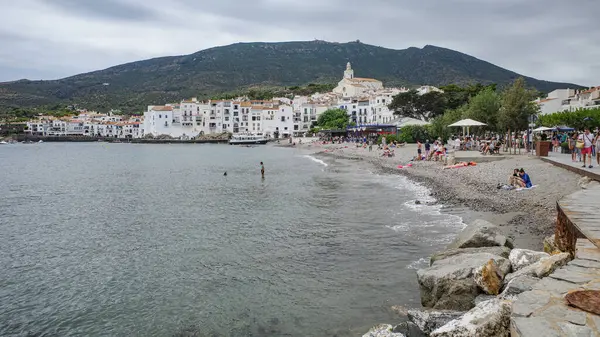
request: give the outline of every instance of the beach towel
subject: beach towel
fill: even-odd
[[[516,191],[530,190],[536,187],[538,185],[534,185],[529,188],[517,188]]]

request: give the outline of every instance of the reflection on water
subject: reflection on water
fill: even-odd
[[[373,174],[356,162],[324,159],[326,166],[296,150],[267,147],[245,148],[222,146],[46,143],[42,144],[5,146],[0,149],[0,160],[4,166],[0,183],[0,270],[0,336],[290,336],[357,335],[374,323],[392,320],[388,307],[394,304],[418,306],[419,300],[413,264],[437,249],[460,228],[457,217],[450,219],[433,206],[407,207],[422,191],[402,177]],[[266,177],[261,179],[259,162],[265,161]]]

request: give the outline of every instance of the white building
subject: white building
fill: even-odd
[[[564,89],[558,89],[548,93],[547,97],[543,99],[538,99],[535,101],[538,105],[540,109],[540,113],[543,115],[566,111],[574,111],[578,109],[585,109],[600,108],[600,86],[596,87],[592,87],[586,90]]]
[[[317,121],[320,115],[329,109],[340,108],[346,110],[350,121],[358,125],[375,124],[388,124],[394,120],[394,113],[387,107],[398,93],[408,92],[408,88],[384,88],[382,82],[376,79],[355,77],[350,63],[348,63],[342,79],[334,90],[328,93],[316,93],[310,96],[297,96],[292,99],[284,97],[267,100],[249,100],[243,96],[232,100],[219,100],[200,102],[195,98],[183,101],[179,104],[168,104],[164,106],[149,106],[144,119],[144,134],[160,135],[165,134],[174,137],[193,137],[202,134],[261,132],[273,137],[299,136],[308,132]],[[432,86],[422,86],[416,90],[421,94],[442,90]]]
[[[360,78],[354,77],[354,71],[352,70],[350,62],[348,62],[345,70],[343,79],[339,82],[337,87],[333,89],[333,93],[340,95],[343,97],[356,97],[365,93],[369,92],[383,89],[383,85],[381,81],[375,79],[369,78]]]
[[[173,122],[173,106],[162,106],[149,106],[148,111],[144,113],[144,134],[151,134],[155,136],[166,135],[175,136],[174,133],[181,135],[181,128],[172,128]]]

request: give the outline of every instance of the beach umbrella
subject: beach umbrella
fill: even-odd
[[[538,132],[551,131],[554,129],[552,128],[542,126],[537,128],[531,131],[533,131],[534,132]]]
[[[467,135],[469,135],[470,134],[469,129],[471,126],[486,126],[487,124],[470,119],[464,119],[447,126],[452,127],[463,127],[463,136],[465,132],[464,133],[465,127],[467,130]]]

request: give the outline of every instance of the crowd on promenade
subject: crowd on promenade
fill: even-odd
[[[570,153],[572,162],[576,162],[583,163],[581,167],[593,168],[593,160],[595,156],[596,164],[600,166],[600,131],[592,133],[588,127],[582,132],[554,132],[551,137],[551,148],[552,152],[565,152]]]

